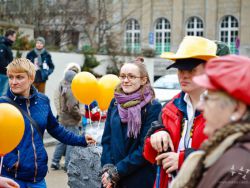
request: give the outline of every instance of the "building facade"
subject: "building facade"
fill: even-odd
[[[155,50],[156,54],[159,55],[163,52],[176,50],[183,37],[187,35],[202,36],[210,39],[223,41],[229,45],[232,53],[250,56],[250,22],[248,21],[250,13],[250,0],[119,0],[113,0],[113,5],[116,6],[112,21],[126,17],[123,22],[119,25],[118,30],[123,33],[120,38],[120,43],[123,44],[123,48],[126,52],[135,53],[141,53],[142,50],[150,48]]]

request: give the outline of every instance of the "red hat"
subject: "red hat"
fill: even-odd
[[[227,93],[231,96],[249,105],[250,105],[250,94],[249,90],[250,86],[250,59],[246,57],[235,55],[229,55],[225,56],[214,58],[208,61],[205,68],[205,74],[198,76],[194,77],[193,80],[196,84],[207,89],[214,90],[221,90]]]

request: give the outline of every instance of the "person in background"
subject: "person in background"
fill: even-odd
[[[64,72],[64,79],[61,81],[57,90],[55,93],[54,99],[55,103],[60,103],[57,105],[57,110],[59,123],[60,123],[68,130],[77,134],[79,134],[79,129],[82,115],[80,111],[80,104],[75,98],[72,93],[71,86],[72,81],[75,75],[79,72],[80,72],[80,68],[78,64],[72,63],[70,63],[66,68]],[[67,146],[66,144],[59,142],[56,146],[53,156],[51,166],[51,168],[55,170],[59,170],[60,168],[60,161],[63,155],[65,154],[65,161],[64,170],[67,171],[67,169],[70,159],[70,154],[72,150],[73,146]]]
[[[179,72],[177,72],[181,88],[182,91],[163,107],[162,111],[159,117],[159,121],[155,122],[153,126],[148,133],[145,140],[144,151],[144,155],[147,160],[154,164],[156,163],[161,166],[160,177],[160,188],[166,188],[176,172],[181,168],[183,162],[188,155],[199,148],[201,144],[207,137],[202,133],[205,125],[205,121],[201,112],[196,108],[199,101],[199,97],[204,91],[204,89],[195,84],[191,79],[195,76],[203,74],[206,61],[216,56],[217,45],[212,41],[202,37],[190,36],[186,36],[181,43],[176,54],[168,54],[164,57],[175,62],[166,68],[177,68]]]
[[[67,130],[61,125],[57,121],[53,114],[50,106],[50,102],[47,96],[38,92],[32,84],[34,82],[36,70],[35,69],[35,65],[29,60],[25,58],[19,58],[12,61],[7,67],[7,74],[10,87],[5,97],[0,97],[0,103],[9,103],[18,107],[22,112],[25,123],[25,128],[24,135],[21,141],[15,149],[6,155],[4,157],[3,161],[2,176],[10,178],[16,181],[20,186],[22,188],[30,187],[31,188],[46,188],[45,177],[49,168],[47,166],[48,158],[43,142],[43,135],[46,128],[49,134],[63,143],[76,146],[86,146],[89,144],[95,144],[95,140],[93,140],[91,136],[87,135],[84,136],[75,134]]]
[[[28,53],[26,57],[28,59],[33,63],[34,63],[36,70],[36,75],[34,83],[34,85],[38,90],[39,92],[44,93],[45,93],[46,81],[47,81],[50,74],[52,74],[52,73],[54,69],[54,65],[52,61],[51,56],[47,50],[45,48],[45,40],[43,37],[39,37],[36,39],[35,48]]]
[[[195,152],[188,157],[172,185],[173,188],[183,188],[181,187],[192,188],[194,187],[199,188],[226,188],[230,187],[239,188],[249,188],[250,186],[250,126],[250,91],[249,93],[250,78],[249,74],[250,70],[250,59],[246,57],[234,55],[230,55],[212,59],[207,62],[205,69],[205,74],[193,78],[195,83],[207,90],[201,96],[198,107],[203,113],[206,120],[206,124],[204,132],[208,136],[208,140],[203,143],[200,151]]]
[[[81,70],[80,65],[74,62],[70,62],[70,64],[69,62],[64,70],[64,73],[63,78],[60,82],[58,87],[55,89],[53,99],[54,97],[54,103],[57,113],[57,120],[59,117],[59,115],[61,111],[60,98],[60,94],[59,89],[61,86],[61,85],[64,81],[63,82],[65,75],[65,73],[69,70],[71,70],[75,72],[76,74],[80,72]]]
[[[140,59],[129,63],[125,63],[121,68],[119,77],[122,83],[115,89],[115,96],[109,107],[103,135],[101,143],[103,148],[101,159],[102,171],[102,186],[108,188],[113,187],[135,187],[152,188],[154,182],[156,171],[155,165],[151,164],[145,160],[142,154],[144,140],[145,136],[153,121],[157,120],[159,114],[161,109],[161,104],[154,100],[154,92],[149,80],[149,76],[144,63]]]
[[[0,188],[19,188],[19,186],[16,182],[11,179],[3,177],[0,177]]]
[[[5,36],[4,37],[0,37],[0,96],[6,94],[6,93],[8,89],[8,79],[6,75],[6,68],[9,63],[13,60],[13,54],[11,48],[16,39],[16,31],[10,29],[5,32]]]

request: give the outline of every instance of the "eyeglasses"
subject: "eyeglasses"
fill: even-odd
[[[200,101],[205,103],[209,100],[218,100],[219,98],[220,97],[215,97],[209,96],[208,92],[206,91],[200,95]]]
[[[126,75],[124,74],[125,75],[120,75],[119,77],[122,81],[126,79],[127,77],[128,81],[132,81],[136,79],[137,78],[141,78],[143,77],[139,77],[131,74]]]

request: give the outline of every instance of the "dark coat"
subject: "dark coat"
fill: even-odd
[[[46,69],[44,69],[43,65],[39,65],[40,69],[39,68],[36,72],[35,81],[34,81],[35,83],[44,82],[47,80],[48,80],[49,75],[54,71],[54,65],[51,58],[51,56],[46,50],[41,54],[42,62],[47,64],[48,70]],[[37,54],[36,54],[34,49],[28,53],[26,57],[28,59],[29,59],[33,64],[36,57],[37,59]]]
[[[2,174],[3,176],[7,176],[30,182],[39,181],[43,180],[47,173],[48,169],[47,165],[48,159],[47,153],[44,147],[42,138],[39,134],[37,129],[32,126],[28,118],[24,115],[25,126],[25,130],[24,135],[21,141],[15,149],[9,153],[4,156]],[[57,122],[56,118],[53,115],[51,110],[50,103],[48,97],[40,93],[32,86],[32,93],[29,99],[19,96],[15,96],[9,89],[7,96],[13,100],[17,104],[25,111],[29,113],[32,118],[36,121],[43,135],[45,128],[51,136],[57,139],[61,142],[65,144],[81,146],[86,146],[87,144],[85,138],[82,136],[77,136],[67,130]],[[0,99],[0,103],[7,102],[3,99]],[[16,162],[18,164],[17,169],[13,166]]]
[[[153,101],[145,106],[142,110],[142,124],[141,128],[140,133],[136,139],[127,137],[127,125],[122,123],[118,112],[118,108],[113,99],[109,108],[105,125],[105,127],[102,139],[103,152],[102,153],[101,162],[102,166],[106,164],[114,164],[117,168],[117,170],[121,179],[118,184],[118,187],[123,188],[134,188],[139,187],[148,188],[152,188],[154,183],[156,172],[155,166],[146,161],[142,155],[143,149],[144,140],[145,136],[153,121],[156,121],[161,110],[161,106],[157,101]]]
[[[6,68],[9,63],[13,60],[13,56],[12,52],[11,47],[13,43],[12,41],[5,37],[0,37],[0,74],[2,74],[6,75]]]

